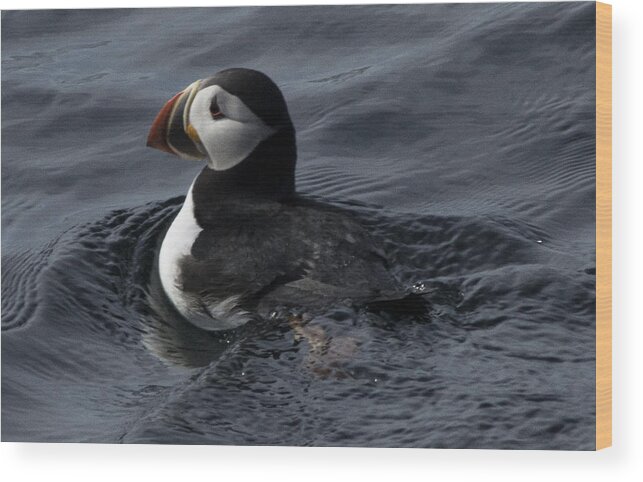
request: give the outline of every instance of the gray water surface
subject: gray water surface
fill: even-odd
[[[369,446],[593,449],[595,410],[595,96],[594,2],[566,3],[108,10],[4,11],[2,16],[2,441],[58,441]],[[152,299],[154,250],[200,166],[144,147],[152,120],[165,101],[195,80],[229,67],[250,67],[267,73],[283,90],[298,134],[298,190],[352,209],[384,244],[395,275],[406,284],[422,283],[431,307],[427,316],[390,318],[338,305],[299,330],[271,322],[216,335],[168,322]]]

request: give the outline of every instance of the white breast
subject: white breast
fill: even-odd
[[[194,215],[194,207],[192,195],[193,182],[186,196],[184,204],[167,232],[163,241],[159,255],[159,272],[161,283],[166,294],[180,313],[187,318],[191,315],[188,301],[185,297],[181,286],[179,261],[190,254],[192,245],[202,230],[198,224]]]
[[[159,274],[162,286],[169,299],[178,311],[190,322],[201,329],[214,331],[232,329],[247,323],[251,318],[250,313],[238,307],[239,295],[233,295],[219,300],[209,299],[205,300],[197,298],[196,294],[189,294],[183,291],[181,276],[181,260],[187,256],[191,256],[191,247],[203,229],[198,224],[194,215],[194,206],[192,194],[193,182],[187,194],[183,205],[166,234],[159,253]]]

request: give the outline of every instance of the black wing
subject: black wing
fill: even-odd
[[[183,289],[206,299],[222,299],[239,294],[245,307],[264,314],[279,305],[317,309],[345,299],[360,304],[399,299],[405,296],[405,292],[389,272],[383,252],[365,229],[349,214],[337,208],[312,201],[299,200],[289,204],[261,204],[248,209],[231,208],[228,215],[219,216],[217,222],[203,230],[192,249],[192,258],[186,259],[183,265]]]

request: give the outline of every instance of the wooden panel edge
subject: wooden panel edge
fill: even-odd
[[[596,446],[597,450],[611,446],[612,442],[612,263],[612,82],[612,5],[596,2],[596,259]]]

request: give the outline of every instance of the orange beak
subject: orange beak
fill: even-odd
[[[176,103],[183,93],[184,92],[179,92],[167,102],[157,115],[148,134],[147,142],[147,146],[172,154],[176,154],[171,148],[168,143],[169,124]]]
[[[152,124],[147,141],[147,146],[190,160],[198,160],[203,159],[205,150],[194,127],[190,124],[189,117],[191,105],[199,90],[202,81],[198,80],[170,99],[159,112]]]

